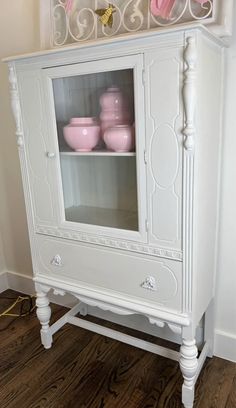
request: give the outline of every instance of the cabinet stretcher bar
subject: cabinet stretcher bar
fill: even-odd
[[[76,305],[64,315],[49,328],[50,334],[52,336],[61,328],[67,323],[72,324],[76,326],[113,339],[130,345],[141,349],[173,360],[179,362],[180,357],[180,353],[162,346],[157,345],[147,341],[142,340],[136,337],[125,334],[116,330],[111,329],[98,324],[93,323],[89,321],[84,320],[75,316],[79,313],[83,314],[84,303],[80,302]],[[208,354],[209,348],[209,343],[205,342],[204,346],[198,358],[198,367],[196,375],[194,380],[194,384],[195,384],[201,371],[203,365],[205,361]]]
[[[176,351],[160,346],[154,344],[129,335],[123,333],[82,319],[75,316],[82,310],[80,309],[85,305],[80,302],[64,315],[49,328],[51,336],[67,323],[89,330],[98,334],[103,335],[116,340],[130,345],[150,352],[179,362],[180,353]]]

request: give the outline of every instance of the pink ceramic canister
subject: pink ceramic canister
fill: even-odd
[[[133,126],[125,125],[116,125],[118,126],[111,127],[106,130],[104,134],[104,140],[108,149],[117,152],[128,152],[133,150],[135,145],[135,141],[134,130]]]
[[[131,114],[127,106],[127,102],[125,98],[119,88],[115,86],[113,86],[109,88],[108,87],[107,91],[102,94],[99,101],[100,102],[101,110],[100,116],[101,128],[103,134],[107,128],[117,125],[123,125],[130,124],[131,118]]]
[[[163,18],[164,19],[169,19],[171,14],[171,12],[176,2],[176,0],[151,0],[150,9],[151,9],[151,13],[155,16],[159,16]]]

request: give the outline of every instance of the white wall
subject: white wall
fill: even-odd
[[[10,109],[7,65],[0,63],[0,267],[26,274],[31,274],[32,271],[28,237],[26,223],[26,219],[21,180],[18,155],[15,141],[14,132],[15,127]],[[0,59],[5,56],[31,51],[39,48],[39,35],[38,10],[39,4],[38,0],[15,0],[9,1],[1,2],[0,23]],[[1,255],[1,240],[3,248],[5,261]]]
[[[216,338],[215,353],[223,357],[236,360],[236,249],[235,245],[236,241],[236,133],[236,29],[231,46],[227,53],[226,87],[225,112],[225,119],[224,144],[222,165],[222,191],[220,221],[220,235],[217,289]],[[14,133],[15,128],[10,108],[7,74],[7,67],[0,62],[0,271],[6,269],[15,273],[31,276],[32,271],[21,180],[19,163]],[[27,52],[39,48],[38,0],[14,0],[14,6],[12,1],[2,2],[0,17],[0,58],[9,55]],[[30,291],[32,286],[28,279],[22,279],[19,285],[12,274],[8,279],[12,287],[15,285],[24,291]],[[236,27],[236,9],[234,19]]]
[[[6,270],[5,258],[3,249],[3,245],[1,233],[0,234],[0,276],[3,271],[4,273],[5,268]]]

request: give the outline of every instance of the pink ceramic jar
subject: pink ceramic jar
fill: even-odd
[[[111,127],[106,130],[104,134],[104,140],[108,149],[117,152],[128,152],[133,150],[135,145],[135,141],[134,130],[133,126],[125,125],[116,125],[118,126]]]
[[[112,86],[107,89],[101,96],[99,101],[102,109],[102,111],[124,111],[126,106],[124,98],[122,93],[118,87],[114,86]]]
[[[95,117],[74,117],[70,119],[70,125],[89,125],[98,124],[97,118]]]
[[[97,146],[100,140],[100,127],[97,123],[95,118],[90,117],[86,118],[72,118],[69,125],[65,126],[63,129],[64,138],[67,144],[74,150],[80,152],[86,152],[90,151]]]
[[[130,124],[131,116],[129,111],[127,107],[127,103],[122,93],[118,87],[113,86],[107,89],[107,90],[100,98],[101,113],[100,114],[101,130],[102,134],[110,127],[117,125],[126,125]]]

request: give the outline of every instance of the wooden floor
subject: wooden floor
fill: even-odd
[[[54,336],[54,343],[52,349],[45,351],[41,345],[39,335],[39,324],[34,313],[30,316],[16,319],[7,327],[13,318],[5,317],[0,318],[0,408],[7,408],[155,408],[181,408],[181,390],[182,378],[177,363],[95,334],[79,328],[67,325]],[[236,408],[236,364],[217,358],[207,360],[196,387],[196,398],[194,408]],[[11,304],[11,300],[2,298],[17,296],[13,291],[6,291],[0,295],[0,310]],[[65,310],[58,306],[53,306],[53,321],[61,316]]]

